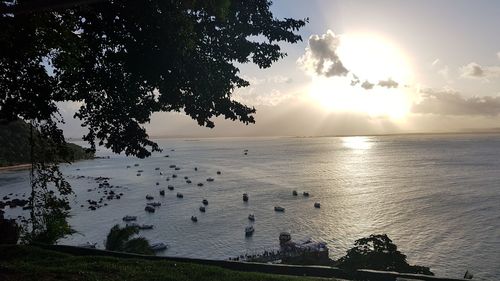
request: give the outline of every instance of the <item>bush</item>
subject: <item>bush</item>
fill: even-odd
[[[111,229],[107,236],[106,240],[105,245],[106,250],[132,253],[150,255],[155,254],[152,250],[148,240],[142,237],[131,238],[139,232],[139,228],[135,226],[126,226],[122,228],[118,225],[114,225]]]
[[[19,238],[20,233],[20,229],[16,223],[15,220],[11,220],[5,219],[2,217],[0,217],[0,244],[17,244],[17,242]]]

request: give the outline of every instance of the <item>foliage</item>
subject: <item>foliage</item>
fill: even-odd
[[[20,230],[18,226],[15,221],[16,220],[12,220],[4,219],[2,214],[0,214],[0,244],[16,244],[19,238],[20,232]]]
[[[143,125],[150,121],[151,113],[163,111],[182,111],[203,126],[214,127],[213,117],[220,116],[245,123],[253,123],[255,110],[232,99],[232,93],[236,89],[250,84],[239,76],[238,65],[252,62],[262,69],[286,55],[280,49],[279,42],[295,43],[302,38],[294,32],[306,24],[304,20],[276,19],[270,11],[271,2],[267,0],[164,1],[160,0],[90,1],[84,4],[33,12],[15,13],[16,9],[31,4],[29,0],[0,0],[0,11],[14,11],[0,15],[0,111],[0,117],[11,120],[18,117],[48,124],[59,121],[57,102],[78,102],[82,104],[75,116],[81,119],[88,132],[84,137],[95,148],[96,141],[115,152],[145,157],[160,149],[155,142],[150,141]],[[51,131],[52,138],[60,138],[62,131]]]
[[[397,250],[397,247],[387,235],[383,234],[384,235],[371,235],[368,237],[356,240],[354,247],[348,250],[346,255],[338,260],[338,267],[348,270],[363,269],[369,269],[387,271],[393,271],[407,273],[412,273],[430,275],[434,275],[428,267],[409,265],[404,254]]]
[[[46,250],[30,246],[0,246],[0,280],[4,281],[34,280],[41,281],[72,280],[131,281],[174,280],[195,281],[199,280],[210,281],[258,281],[262,280],[279,281],[320,280],[315,278],[301,277],[295,277],[257,273],[226,270],[215,266],[209,266],[178,262],[148,260],[144,259],[118,258],[98,256],[74,256]]]
[[[140,254],[145,254],[149,255],[154,254],[148,241],[148,240],[142,237],[131,238],[135,235],[139,233],[139,228],[136,226],[126,226],[122,228],[118,225],[114,225],[111,229],[107,236],[106,240],[105,245],[106,250],[115,251],[126,252]]]

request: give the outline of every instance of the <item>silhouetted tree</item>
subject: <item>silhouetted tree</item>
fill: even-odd
[[[270,11],[271,1],[265,0],[89,0],[85,1],[31,0],[0,0],[0,120],[26,120],[44,138],[48,139],[55,145],[49,150],[42,150],[32,156],[31,238],[46,231],[46,213],[67,216],[67,196],[72,192],[50,155],[58,155],[65,144],[63,132],[57,125],[64,121],[58,111],[58,102],[73,102],[81,105],[75,117],[81,119],[87,131],[84,137],[95,151],[96,142],[114,151],[143,158],[160,149],[157,144],[150,140],[143,125],[150,121],[151,114],[157,112],[182,111],[203,126],[214,127],[213,117],[220,116],[245,123],[254,123],[255,110],[232,99],[234,89],[250,85],[239,74],[238,65],[251,62],[262,68],[266,68],[285,55],[280,49],[279,42],[295,43],[302,38],[294,33],[305,24],[305,20],[276,19]],[[49,212],[42,204],[53,204]],[[58,192],[66,203],[56,200]]]
[[[139,233],[139,228],[136,226],[126,226],[122,228],[118,225],[114,225],[111,229],[107,236],[105,244],[105,250],[116,251],[133,253],[140,254],[145,254],[149,255],[154,254],[149,243],[147,239],[141,237],[131,238],[135,235]]]
[[[384,235],[371,235],[368,237],[356,240],[354,247],[348,250],[346,255],[338,260],[338,267],[348,270],[363,269],[369,269],[387,271],[392,271],[408,273],[412,273],[430,275],[434,275],[428,267],[420,266],[415,266],[409,265],[404,254],[397,250],[397,247],[387,235],[383,234]]]

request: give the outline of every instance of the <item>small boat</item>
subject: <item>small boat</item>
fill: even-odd
[[[136,172],[140,173],[144,172],[144,170],[139,170]]]
[[[126,222],[131,221],[136,221],[137,219],[137,217],[135,216],[127,216],[129,215],[126,216],[121,219]]]
[[[314,205],[315,208],[320,208],[321,206],[319,202],[315,202]]]
[[[152,203],[147,203],[147,205],[155,207],[157,207],[161,206],[161,202],[150,202]]]
[[[197,185],[201,187],[202,185],[203,187],[203,183],[198,183]]]
[[[93,243],[87,242],[86,243],[78,245],[78,247],[83,248],[92,249],[96,249],[96,247],[97,243]]]
[[[245,151],[244,155],[248,155],[247,151],[246,153]]]
[[[248,149],[245,149],[244,152],[248,152]]]
[[[214,180],[214,179],[210,177],[208,178],[207,179],[208,182],[213,182]]]
[[[243,201],[246,202],[249,200],[249,197],[247,193],[243,193]]]
[[[168,185],[167,189],[168,188],[170,190],[174,190],[174,186],[172,185]]]
[[[180,167],[175,167],[174,170],[180,170]]]
[[[178,175],[174,174],[173,173],[172,178],[177,178],[177,176]]]
[[[255,217],[254,214],[250,214],[249,213],[248,218],[250,221],[255,221]]]
[[[198,168],[196,167],[193,169],[196,171],[198,171]]]
[[[189,184],[193,182],[190,180],[186,180],[186,184],[187,183]]]
[[[280,206],[275,206],[274,209],[275,211],[280,212],[284,212],[285,210],[285,208]]]
[[[156,182],[157,187],[159,184],[159,182]]]
[[[163,156],[167,158],[170,156],[168,155]]]
[[[297,196],[298,194],[299,193],[295,190],[294,189],[292,193],[294,195],[292,196]]]
[[[160,194],[161,196],[165,196],[165,190],[160,190]]]
[[[131,168],[131,166],[129,165],[127,165],[126,168]]]
[[[163,175],[163,172],[158,173],[161,175]]]
[[[186,180],[189,178],[186,176],[183,178]]]
[[[303,196],[308,197],[309,195],[309,193],[307,192],[303,192]]]
[[[198,220],[196,216],[191,216],[191,220],[194,222],[197,222]]]
[[[169,181],[171,179],[168,177],[167,176],[166,181]]]
[[[160,168],[158,167],[156,167],[155,170],[160,170]]]
[[[177,166],[175,165],[170,165],[169,168],[175,168]]]
[[[248,226],[246,227],[245,228],[245,235],[247,236],[251,236],[255,230],[253,226]]]
[[[181,193],[177,193],[176,197],[177,195],[177,198],[183,198],[183,194]]]
[[[202,202],[204,205],[208,205],[208,200],[207,199],[203,199]]]
[[[138,228],[141,230],[146,230],[153,229],[154,227],[153,225],[141,224],[143,225],[139,225]]]
[[[150,213],[154,213],[155,212],[155,208],[154,207],[150,205],[146,205],[145,210],[146,211]]]
[[[201,212],[205,212],[206,210],[205,206],[200,206],[199,209]]]
[[[147,196],[146,194],[146,199],[149,200],[153,200],[154,198],[154,197],[148,194]]]
[[[137,176],[141,176],[141,173],[137,173]]]
[[[136,167],[140,165],[136,163],[136,164],[133,165],[136,166]]]
[[[151,249],[154,251],[159,251],[166,250],[168,247],[168,245],[162,242],[157,242],[159,243],[154,243],[150,245]]]
[[[217,175],[221,175],[221,171],[217,171]]]

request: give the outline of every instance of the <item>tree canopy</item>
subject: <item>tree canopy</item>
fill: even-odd
[[[219,116],[247,124],[255,122],[254,114],[256,110],[232,99],[234,89],[250,85],[239,74],[239,65],[250,62],[264,69],[286,55],[279,46],[279,42],[297,43],[302,38],[296,33],[308,20],[276,19],[270,10],[272,2],[267,0],[213,0],[207,1],[185,0],[131,0],[89,1],[85,4],[17,13],[13,8],[27,6],[35,0],[0,0],[0,75],[0,119],[14,120],[18,118],[39,122],[42,133],[63,141],[63,132],[56,127],[62,119],[58,112],[58,102],[76,102],[81,106],[75,115],[88,131],[83,138],[95,148],[96,144],[103,145],[116,153],[145,157],[158,150],[158,145],[150,140],[144,126],[155,112],[182,111],[202,126],[214,127],[213,118]]]
[[[356,240],[353,248],[349,249],[344,257],[340,258],[337,265],[341,268],[349,270],[362,269],[369,269],[387,271],[391,271],[430,275],[434,275],[429,268],[424,266],[411,265],[406,261],[407,256],[400,252],[397,247],[393,242],[385,233],[381,235],[374,235]]]

